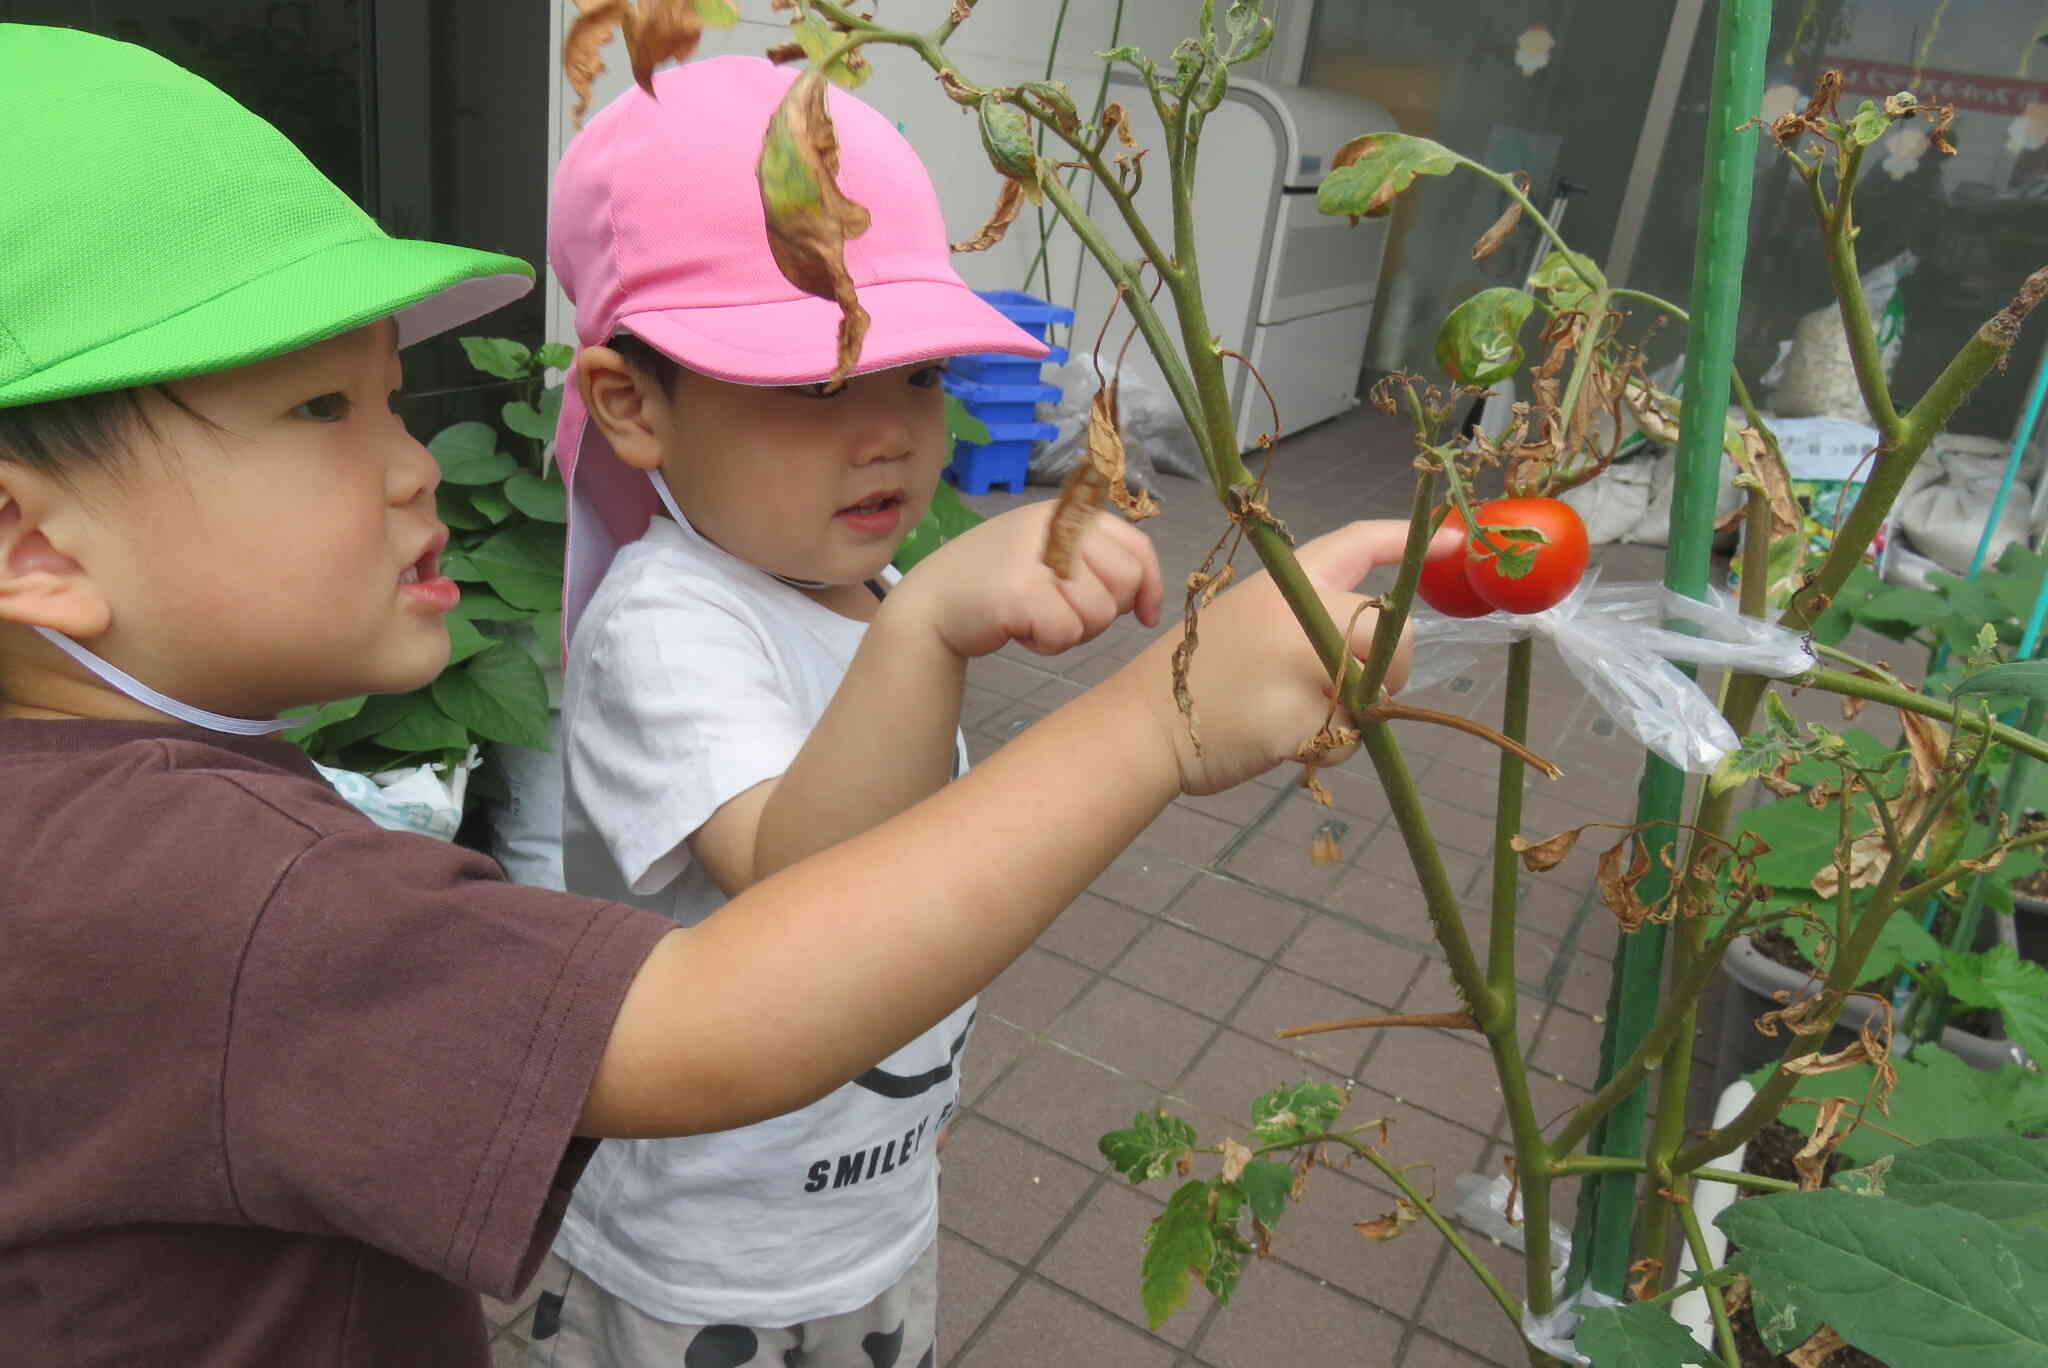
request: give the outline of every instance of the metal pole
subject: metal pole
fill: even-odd
[[[1770,0],[1720,0],[1711,101],[1707,124],[1702,216],[1698,222],[1680,432],[1664,584],[1694,598],[1704,598],[1717,499],[1722,435],[1729,394],[1757,151],[1756,133],[1738,130],[1760,107],[1771,19]],[[1625,1285],[1636,1202],[1634,1176],[1604,1175],[1583,1180],[1572,1276],[1589,1278],[1597,1289],[1618,1297]],[[1615,963],[1601,1054],[1602,1080],[1629,1055],[1651,1026],[1660,1000],[1665,928],[1647,926],[1624,939]],[[1640,783],[1638,821],[1675,822],[1681,816],[1685,775],[1652,755]],[[1596,1154],[1641,1154],[1645,1104],[1640,1091],[1611,1112],[1588,1146]],[[1646,878],[1639,891],[1646,899],[1662,893]],[[1662,864],[1653,847],[1650,869],[1661,874]]]

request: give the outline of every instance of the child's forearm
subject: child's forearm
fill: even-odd
[[[910,615],[895,616],[884,603],[832,700],[791,766],[776,782],[760,812],[754,840],[750,883],[757,882],[888,819],[940,789],[952,776],[966,664],[924,622]]]
[[[1042,720],[963,778],[891,821],[782,872],[688,931],[669,936],[648,961],[627,999],[584,1115],[584,1134],[689,1134],[747,1124],[809,1103],[913,1039],[995,978],[1180,790],[1173,740],[1146,694],[1158,671],[1127,670]]]

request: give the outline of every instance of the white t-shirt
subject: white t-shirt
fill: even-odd
[[[585,612],[571,645],[564,708],[564,873],[569,889],[660,911],[685,925],[696,924],[727,900],[683,842],[728,799],[787,770],[843,678],[865,630],[664,517],[643,538],[621,550]],[[680,1324],[792,1325],[857,1309],[898,1281],[937,1234],[935,1139],[958,1102],[957,1062],[973,1020],[972,1001],[871,1071],[801,1111],[735,1131],[677,1139],[604,1142],[579,1182],[554,1249],[573,1266],[650,1315]],[[777,966],[764,963],[757,974],[764,1001],[777,990]]]

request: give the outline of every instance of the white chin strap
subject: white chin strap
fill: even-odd
[[[260,736],[288,729],[300,719],[280,718],[265,720],[231,717],[184,704],[155,690],[63,635],[47,628],[37,626],[36,631],[46,640],[111,686],[135,701],[186,723],[217,732],[243,736]]]
[[[648,476],[663,505],[675,522],[687,533],[712,546],[718,546],[693,526],[680,508],[660,471],[650,470]],[[802,590],[815,590],[833,587],[829,582],[803,580],[785,576],[757,566],[764,573],[784,584]]]

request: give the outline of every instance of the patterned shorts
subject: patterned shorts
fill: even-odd
[[[733,1324],[681,1325],[650,1317],[551,1254],[537,1277],[542,1290],[534,1311],[528,1368],[935,1368],[936,1242],[927,1248],[905,1276],[869,1304],[848,1313],[791,1326],[763,1328]]]

